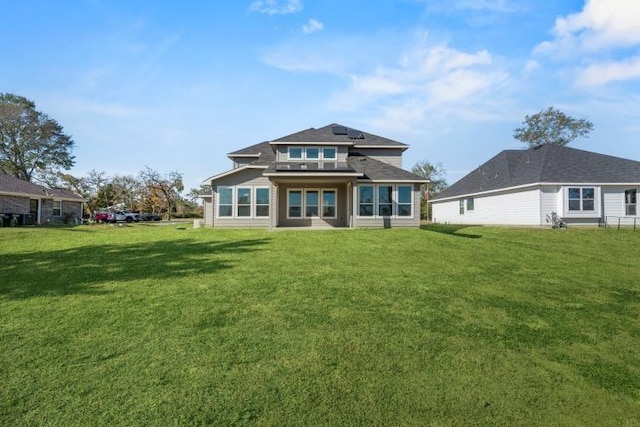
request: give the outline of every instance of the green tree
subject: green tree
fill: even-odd
[[[564,146],[579,137],[588,137],[593,128],[593,124],[585,118],[577,119],[569,116],[553,107],[548,108],[532,115],[526,115],[521,127],[515,129],[513,135],[514,138],[532,147],[548,144]]]
[[[430,213],[431,207],[428,203],[428,200],[435,196],[445,189],[448,185],[445,179],[446,171],[440,163],[434,164],[431,163],[427,160],[421,160],[414,165],[411,170],[413,173],[425,178],[430,181],[421,185],[421,219],[428,219],[431,217]]]
[[[62,126],[42,112],[37,111],[34,102],[24,97],[8,93],[0,93],[0,172],[14,176],[29,181],[36,180],[42,175],[56,171],[70,169],[74,164],[74,158],[71,154],[74,143],[70,136],[64,134]]]

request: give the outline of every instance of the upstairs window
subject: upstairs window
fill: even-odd
[[[303,148],[301,147],[289,147],[288,150],[288,159],[291,160],[302,160],[303,158]]]
[[[290,146],[288,149],[288,160],[301,160],[312,161],[327,160],[332,161],[337,159],[337,147],[331,147],[309,146],[305,147],[295,146]]]
[[[625,216],[637,216],[637,189],[628,189],[630,190],[625,190],[624,194],[625,204]]]
[[[335,160],[337,155],[337,151],[335,147],[324,147],[322,151],[324,160]]]

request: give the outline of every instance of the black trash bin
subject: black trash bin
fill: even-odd
[[[34,215],[32,214],[22,214],[21,217],[22,217],[21,221],[21,225],[30,226],[34,225]]]
[[[7,213],[4,213],[0,214],[0,226],[5,227],[9,227],[10,225],[12,215]]]

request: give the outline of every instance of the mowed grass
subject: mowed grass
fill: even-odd
[[[409,230],[291,231],[192,229],[186,226],[130,226],[0,229],[0,425],[617,425],[640,425],[640,231],[571,228],[567,230],[437,226]]]

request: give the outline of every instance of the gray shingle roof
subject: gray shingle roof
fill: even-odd
[[[66,190],[55,188],[49,188],[24,180],[8,175],[0,173],[0,194],[21,194],[28,195],[40,198],[58,198],[62,199],[83,201],[84,199],[76,194]]]
[[[266,141],[229,153],[228,156],[231,157],[238,157],[260,155],[261,159],[271,160],[275,160],[275,155],[273,149],[268,141]]]
[[[359,179],[367,179],[375,181],[403,181],[426,182],[426,179],[420,176],[399,168],[356,152],[350,152],[346,162],[356,171],[364,174],[364,177]]]
[[[504,150],[440,193],[434,200],[537,183],[559,183],[563,184],[582,183],[604,184],[609,183],[640,183],[640,162],[582,150],[554,145],[544,145],[536,148],[524,150]]]
[[[356,146],[362,145],[371,146],[392,146],[400,148],[409,148],[406,144],[365,132],[360,131],[337,124],[331,124],[317,129],[311,128],[289,135],[276,139],[272,142],[279,143],[326,143],[347,143]],[[351,132],[347,135],[347,131],[354,131],[354,135],[361,135],[361,137],[355,138],[350,138]],[[333,133],[335,128],[345,131],[338,134]]]

